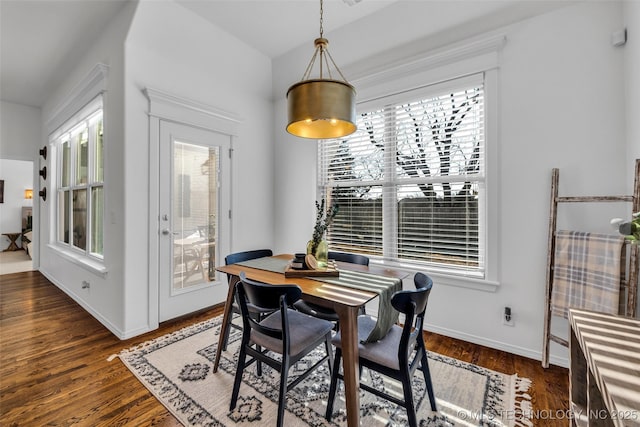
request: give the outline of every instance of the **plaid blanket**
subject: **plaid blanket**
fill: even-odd
[[[568,318],[568,308],[579,308],[613,314],[618,314],[619,304],[622,245],[625,239],[620,235],[613,235],[563,230],[556,232],[555,262],[553,266],[552,315]]]

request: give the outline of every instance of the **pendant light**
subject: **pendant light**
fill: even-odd
[[[323,37],[323,1],[320,0],[320,37],[314,41],[315,51],[301,81],[291,86],[287,91],[288,109],[288,124],[286,129],[289,133],[303,138],[318,139],[326,139],[343,137],[351,134],[356,131],[355,118],[355,88],[347,82],[328,51],[328,40]],[[319,59],[319,78],[311,78],[311,72],[317,59]],[[343,80],[332,79],[331,64]],[[328,78],[324,77],[325,67]]]

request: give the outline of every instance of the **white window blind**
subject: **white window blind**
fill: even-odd
[[[481,74],[393,95],[360,105],[356,133],[344,139],[326,140],[319,143],[319,183],[321,192],[341,209],[327,235],[331,250],[363,253],[390,261],[437,266],[449,270],[462,270],[484,274],[483,225],[479,220],[485,194],[484,87]]]

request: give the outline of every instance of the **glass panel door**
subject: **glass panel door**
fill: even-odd
[[[230,160],[228,154],[231,144],[231,136],[176,123],[161,121],[159,155],[160,166],[159,173],[160,192],[159,199],[159,320],[163,321],[187,314],[216,304],[223,301],[227,292],[226,276],[216,272],[215,267],[225,262],[222,257],[230,250],[230,221],[228,213],[230,209]]]
[[[173,204],[172,227],[174,234],[174,261],[173,288],[177,290],[205,282],[209,282],[215,280],[215,261],[218,202],[218,177],[220,148],[202,146],[180,141],[174,142],[173,157],[174,164],[173,173]]]

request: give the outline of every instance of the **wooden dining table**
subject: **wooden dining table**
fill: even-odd
[[[347,419],[347,426],[352,427],[359,426],[360,411],[359,396],[359,382],[358,327],[357,320],[360,308],[379,295],[375,292],[344,287],[338,287],[310,277],[287,277],[282,273],[259,269],[236,264],[216,267],[216,270],[225,273],[230,277],[228,294],[226,299],[222,324],[214,362],[213,372],[217,371],[222,351],[223,340],[229,323],[228,318],[232,315],[233,289],[239,278],[240,273],[244,272],[249,279],[268,284],[295,284],[301,288],[303,300],[335,310],[339,317],[342,345],[344,379]],[[338,270],[344,270],[360,272],[402,280],[408,275],[405,271],[376,266],[365,266],[347,263],[336,262]],[[294,256],[288,253],[274,256],[284,260],[291,260]]]

